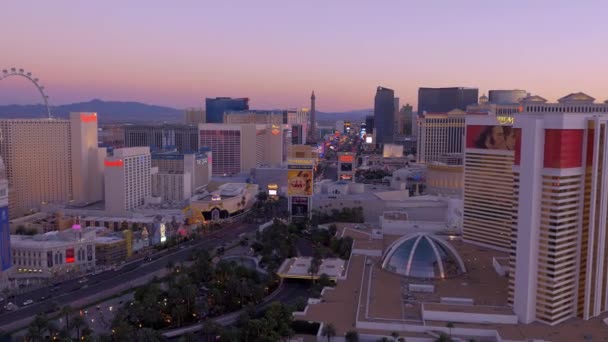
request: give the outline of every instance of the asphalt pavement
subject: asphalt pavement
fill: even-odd
[[[257,225],[242,224],[224,228],[211,233],[202,239],[182,244],[165,254],[159,254],[159,256],[153,256],[154,260],[147,262],[143,260],[130,263],[117,270],[111,270],[95,275],[87,275],[87,282],[79,282],[82,278],[73,279],[57,285],[56,289],[51,292],[51,287],[45,287],[7,299],[1,305],[11,302],[19,306],[19,310],[3,312],[0,316],[0,329],[4,330],[5,325],[28,317],[32,317],[41,312],[52,313],[53,303],[57,304],[59,308],[78,300],[127,282],[131,281],[163,268],[170,262],[179,263],[187,261],[193,249],[201,249],[211,250],[216,247],[229,242],[237,238],[239,234],[257,229]],[[21,304],[28,299],[34,300],[34,304],[22,307]]]

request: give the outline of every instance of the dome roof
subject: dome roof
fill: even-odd
[[[416,233],[416,234],[405,236],[394,242],[388,249],[383,258],[382,264],[382,268],[405,276],[420,278],[443,278],[455,276],[466,272],[464,264],[457,252],[448,242],[437,236],[424,233]]]

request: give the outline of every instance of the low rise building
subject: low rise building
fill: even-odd
[[[239,213],[250,207],[254,202],[259,191],[259,187],[257,184],[239,183],[226,183],[221,185],[215,190],[196,196],[191,202],[190,207],[201,211],[206,220],[215,220],[224,219]]]
[[[105,236],[101,237],[95,237],[95,245],[96,261],[97,265],[105,266],[118,264],[126,260],[127,254],[127,242],[124,238],[120,238],[115,236]]]
[[[96,264],[95,247],[95,240],[96,234],[94,229],[87,228],[85,229],[74,229],[63,231],[54,231],[32,236],[18,235],[11,235],[12,258],[14,262],[13,277],[18,278],[48,278],[62,276],[71,273],[79,273],[93,270]]]

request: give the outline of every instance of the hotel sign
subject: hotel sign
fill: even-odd
[[[512,116],[497,116],[497,121],[502,125],[513,125],[514,123],[514,117]]]

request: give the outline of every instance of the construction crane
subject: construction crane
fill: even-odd
[[[206,224],[207,223],[205,219],[200,210],[189,206],[182,210],[185,215],[187,220],[187,224],[190,225]]]

